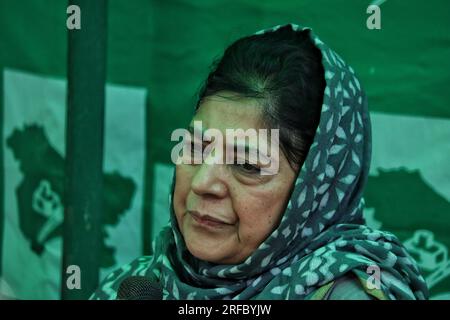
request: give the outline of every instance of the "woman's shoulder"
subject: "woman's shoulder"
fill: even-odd
[[[348,273],[334,281],[327,292],[323,299],[328,300],[376,300],[376,298],[368,293],[366,291],[360,280],[356,275],[352,273]]]
[[[309,295],[308,299],[315,300],[376,300],[380,299],[382,300],[387,299],[380,290],[373,289],[369,290],[363,283],[362,279],[352,272],[350,272],[320,287]]]
[[[96,291],[91,295],[90,300],[112,300],[116,299],[117,292],[122,281],[127,278],[131,276],[138,276],[136,275],[144,276],[151,272],[149,269],[152,260],[152,256],[144,256],[137,258],[129,263],[122,266],[111,273],[102,281]]]

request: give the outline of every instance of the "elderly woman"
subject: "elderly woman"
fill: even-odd
[[[310,29],[290,24],[272,28],[238,40],[227,48],[223,56],[214,66],[201,91],[192,124],[200,120],[206,128],[214,128],[224,133],[228,128],[279,129],[279,154],[276,174],[261,174],[265,166],[247,162],[226,164],[182,163],[177,165],[170,199],[171,225],[162,230],[155,242],[154,255],[139,258],[108,276],[91,299],[115,299],[120,283],[131,275],[141,275],[158,282],[162,288],[162,299],[427,299],[427,287],[416,265],[397,238],[390,233],[373,230],[364,225],[362,192],[368,176],[371,152],[371,130],[366,98],[352,68],[313,34]]]

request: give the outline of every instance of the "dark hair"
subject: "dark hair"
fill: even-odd
[[[204,98],[214,95],[222,91],[231,91],[239,96],[260,99],[263,110],[263,121],[270,128],[279,128],[280,147],[286,156],[291,166],[300,168],[310,148],[320,119],[320,114],[325,86],[324,71],[321,61],[322,56],[320,51],[312,42],[309,35],[309,31],[294,31],[291,26],[287,25],[276,30],[257,35],[247,36],[236,41],[227,48],[221,58],[213,63],[212,70],[200,91],[197,110]]]

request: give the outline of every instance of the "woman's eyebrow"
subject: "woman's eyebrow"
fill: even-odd
[[[230,145],[227,140],[224,147],[233,149],[233,155],[236,156],[238,147],[241,149],[243,148],[246,156],[252,152],[257,156],[258,160],[265,164],[267,163],[271,163],[272,161],[276,161],[276,159],[273,159],[273,155],[265,154],[266,153],[261,153],[259,147],[258,149],[259,144],[255,145],[251,145],[245,142],[245,144],[239,143],[239,140],[236,136],[234,140]],[[199,127],[195,128],[194,124],[190,124],[188,130],[195,138],[194,131],[200,131]],[[200,138],[202,141],[205,134],[205,132],[209,129],[201,127],[201,136]],[[268,152],[269,146],[266,146],[264,149]],[[224,139],[227,136],[225,135]],[[221,140],[224,141],[225,139]],[[263,142],[266,143],[268,142]]]
[[[244,149],[245,153],[249,153],[251,151],[257,152],[257,154],[259,150],[256,146],[248,145],[247,143],[243,144],[237,144],[239,143],[232,144],[226,143],[227,147],[234,148],[235,152],[239,146],[240,148],[244,147]]]
[[[265,165],[272,162],[271,157],[268,155],[261,152],[260,151],[257,146],[254,146],[246,144],[235,144],[233,149],[233,147],[233,146],[229,144],[226,146],[232,148],[234,152],[234,157],[238,156],[237,155],[237,151],[238,145],[240,148],[244,147],[245,158],[249,160],[251,164],[260,164],[264,166]],[[248,158],[252,156],[252,153],[255,158]]]

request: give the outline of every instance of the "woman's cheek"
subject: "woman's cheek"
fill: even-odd
[[[239,217],[239,231],[241,237],[256,242],[264,240],[273,229],[277,220],[277,214],[274,210],[273,204],[270,198],[268,200],[269,195],[264,194],[259,197],[253,198],[241,199],[241,203],[242,205],[237,208],[237,214]]]

